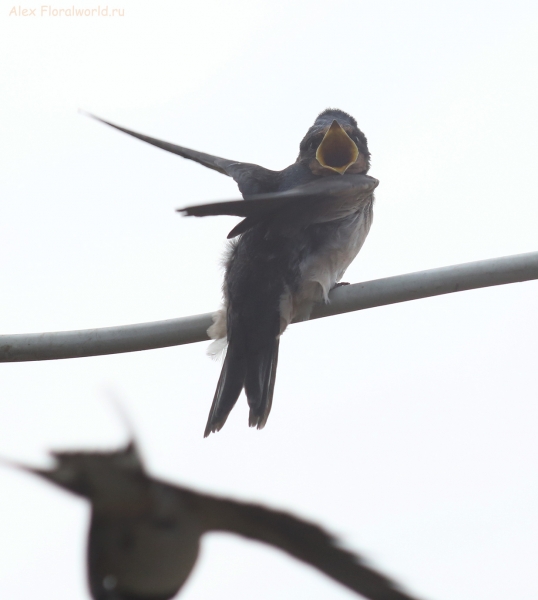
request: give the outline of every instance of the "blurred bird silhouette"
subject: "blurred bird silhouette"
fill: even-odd
[[[244,388],[250,409],[249,426],[263,428],[270,413],[275,383],[280,337],[290,322],[308,319],[315,303],[328,300],[329,291],[336,286],[364,243],[372,222],[374,195],[379,181],[367,175],[370,157],[366,138],[351,115],[337,109],[327,109],[320,114],[301,142],[297,161],[281,171],[273,171],[254,164],[229,160],[168,143],[128,130],[103,120],[99,120],[132,136],[232,177],[236,181],[244,199],[188,207],[180,211],[189,216],[233,215],[244,218],[227,236],[236,239],[231,243],[226,259],[226,270],[223,287],[224,303],[208,333],[214,340],[209,352],[216,354],[227,346],[227,350],[205,431],[206,436],[221,429]]]
[[[414,600],[390,580],[366,565],[359,557],[340,547],[336,539],[319,527],[285,512],[276,511],[257,505],[205,495],[155,479],[146,472],[132,440],[124,449],[110,452],[53,452],[57,464],[49,470],[15,465],[91,502],[92,514],[89,535],[87,566],[90,591],[94,600],[167,600],[175,596],[187,579],[197,560],[201,535],[211,531],[224,531],[269,544],[314,567],[350,589],[372,600]]]

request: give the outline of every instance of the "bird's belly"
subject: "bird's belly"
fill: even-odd
[[[200,532],[187,524],[180,523],[157,525],[146,522],[137,522],[135,527],[112,526],[100,531],[93,530],[90,543],[93,557],[91,573],[92,588],[114,590],[127,597],[143,597],[170,598],[175,595],[190,573],[197,558]]]
[[[293,292],[288,291],[283,294],[281,302],[282,332],[292,320],[299,321],[308,319],[315,303],[323,301],[327,302],[329,292],[343,276],[345,272],[360,250],[368,233],[372,219],[371,206],[366,210],[360,211],[351,217],[340,222],[324,225],[327,229],[323,236],[321,244],[313,251],[307,254],[300,265],[301,278],[297,290]]]
[[[282,283],[284,289],[280,298],[280,333],[282,333],[292,321],[308,320],[315,303],[327,302],[329,292],[341,278],[362,247],[371,226],[373,215],[373,196],[360,211],[342,220],[313,226],[310,233],[310,241],[303,239],[299,243],[308,247],[298,265],[298,269],[290,267],[296,280],[293,285]],[[208,349],[208,355],[216,357],[226,346],[227,324],[226,313],[227,309],[226,305],[214,315],[214,323],[208,330],[209,337],[215,340]]]

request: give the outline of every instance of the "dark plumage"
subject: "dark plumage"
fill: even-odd
[[[281,171],[272,171],[257,165],[224,159],[157,140],[108,123],[116,129],[232,177],[237,183],[244,199],[190,207],[181,210],[188,216],[235,215],[244,218],[227,236],[234,239],[227,260],[223,287],[225,304],[208,333],[215,339],[227,341],[228,348],[204,435],[220,430],[244,388],[250,408],[249,425],[261,428],[265,425],[271,408],[278,357],[279,338],[291,321],[308,319],[314,304],[327,299],[330,289],[335,286],[362,246],[372,222],[373,191],[378,184],[377,180],[367,175],[370,157],[365,136],[358,128],[354,118],[339,109],[328,109],[320,114],[301,142],[297,161]]]
[[[356,555],[340,547],[336,539],[319,527],[285,512],[272,510],[263,506],[214,497],[158,480],[147,474],[139,457],[135,445],[132,441],[125,449],[111,452],[55,452],[56,466],[49,470],[20,467],[90,501],[92,510],[88,544],[88,576],[91,595],[96,600],[167,600],[175,596],[187,579],[197,560],[201,535],[210,531],[224,531],[269,544],[310,565],[352,590],[372,600],[414,600],[394,583],[368,566]]]

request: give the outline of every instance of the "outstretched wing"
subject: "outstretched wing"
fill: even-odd
[[[188,216],[199,216],[231,215],[245,218],[229,233],[228,238],[232,238],[246,231],[264,220],[272,231],[288,232],[316,223],[322,223],[344,218],[356,212],[364,202],[371,198],[373,191],[378,185],[378,180],[366,175],[358,174],[354,175],[325,177],[283,192],[250,195],[244,200],[234,200],[193,206],[178,210]]]
[[[217,530],[231,532],[272,545],[300,560],[309,564],[354,591],[372,600],[417,600],[401,590],[394,582],[365,564],[360,557],[340,547],[336,539],[318,526],[298,518],[288,513],[272,510],[259,505],[249,504],[187,492],[189,503],[198,516],[203,527],[207,530]]]
[[[239,162],[215,156],[156,139],[133,131],[114,124],[89,113],[80,111],[92,118],[140,140],[187,159],[192,160],[206,167],[233,178],[237,183],[242,194],[253,194],[262,192],[270,189],[278,173],[264,168],[255,164]]]

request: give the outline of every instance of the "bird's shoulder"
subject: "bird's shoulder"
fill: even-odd
[[[227,171],[234,179],[237,183],[241,193],[244,197],[262,194],[284,192],[299,186],[313,181],[318,178],[310,171],[307,166],[301,163],[295,163],[287,167],[280,171],[276,171],[265,168],[255,164],[247,163],[236,163],[227,167]]]

